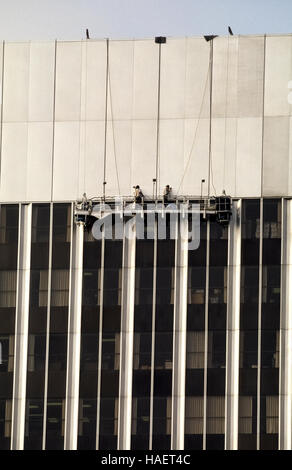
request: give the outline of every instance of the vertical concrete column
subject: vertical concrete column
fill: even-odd
[[[173,348],[173,364],[172,387],[172,406],[171,429],[171,449],[176,450],[184,450],[185,408],[185,386],[186,364],[186,346],[187,324],[187,293],[188,271],[188,218],[186,214],[186,217],[181,217],[177,225],[177,232],[175,254],[174,311]]]
[[[103,331],[103,305],[104,283],[104,271],[105,249],[105,234],[103,230],[102,234],[101,245],[101,254],[100,277],[99,287],[100,291],[99,320],[98,359],[97,389],[97,408],[96,431],[96,450],[100,449],[99,448],[100,422],[100,418],[101,414],[100,412],[101,398],[101,384],[102,362],[102,353]]]
[[[282,242],[281,265],[281,306],[280,329],[280,375],[279,380],[280,384],[279,397],[279,450],[291,450],[292,446],[292,353],[292,200],[284,200],[282,210]]]
[[[152,450],[153,442],[153,424],[154,400],[154,383],[155,361],[155,340],[156,308],[156,301],[157,265],[157,246],[158,230],[157,221],[155,218],[154,225],[154,243],[153,250],[154,248],[153,257],[153,285],[152,308],[152,321],[151,344],[151,372],[150,395],[150,410],[149,412],[150,416],[149,423],[149,450]]]
[[[14,358],[13,393],[12,410],[12,423],[11,450],[22,450],[24,446],[25,420],[26,389],[27,369],[28,332],[29,316],[30,269],[31,249],[31,236],[32,208],[31,204],[20,204],[19,219],[18,246],[17,288],[16,300],[15,335]]]
[[[83,249],[84,231],[84,225],[82,223],[73,225],[72,233],[71,252],[71,259],[69,293],[69,310],[67,346],[67,365],[66,388],[65,423],[64,442],[64,450],[72,449],[73,450],[77,449],[78,425],[79,397],[80,356],[81,330],[82,294]]]
[[[203,450],[206,450],[207,444],[207,403],[208,371],[208,352],[209,330],[209,281],[210,259],[210,220],[207,220],[206,235],[206,266],[205,289],[205,304],[204,339],[204,382],[203,411]]]
[[[120,343],[120,363],[119,386],[119,400],[118,423],[118,450],[129,450],[131,445],[131,428],[132,406],[132,387],[133,365],[134,322],[135,279],[136,230],[135,219],[132,219],[124,224],[124,234],[122,284],[121,330]]]
[[[45,365],[44,390],[43,423],[42,449],[45,450],[46,446],[46,437],[47,413],[48,391],[49,364],[49,349],[50,327],[50,319],[51,297],[52,271],[52,256],[53,234],[53,203],[50,203],[50,215],[49,238],[49,251],[48,274],[48,282],[47,305],[47,310],[46,333],[46,342]]]
[[[263,198],[261,198],[260,203],[260,229],[259,252],[259,276],[258,299],[258,340],[257,375],[257,450],[261,449],[260,448],[261,422],[261,365],[261,354],[262,332],[262,294],[263,272],[262,260],[263,258]]]
[[[225,401],[225,450],[236,450],[238,446],[238,413],[239,391],[239,356],[240,352],[239,348],[240,340],[240,293],[241,271],[241,200],[233,201],[232,216],[229,228],[228,268],[227,275],[227,310],[226,341],[226,392]]]

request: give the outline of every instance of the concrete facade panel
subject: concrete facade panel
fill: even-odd
[[[26,42],[24,43],[5,43],[3,88],[3,122],[24,122],[28,121],[28,113],[29,97],[28,93],[29,85],[30,59],[30,43]]]
[[[289,117],[282,116],[280,117],[266,117],[264,123],[264,149],[263,172],[263,195],[268,196],[276,196],[285,195],[288,193],[289,147]]]

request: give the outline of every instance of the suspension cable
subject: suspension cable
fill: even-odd
[[[111,79],[110,70],[110,66],[108,69],[109,89],[109,95],[110,103],[111,115],[112,127],[113,147],[114,156],[115,166],[116,175],[118,188],[118,193],[120,197],[121,195],[120,185],[119,178],[118,169],[116,151],[116,142],[115,138],[114,121],[113,113],[112,94]]]
[[[198,129],[202,113],[203,106],[207,88],[208,80],[210,72],[210,60],[209,62],[209,66],[208,66],[206,78],[203,93],[201,102],[200,107],[199,114],[195,130],[195,132],[187,162],[177,191],[177,194],[179,194],[180,189],[184,180],[191,159],[195,144],[197,136]]]
[[[224,150],[224,154],[223,175],[223,189],[225,189],[225,177],[226,157],[226,151],[227,131],[227,124],[228,96],[228,92],[229,72],[229,43],[230,37],[228,34],[227,53],[226,74],[225,96],[225,121]]]
[[[107,147],[107,129],[108,121],[107,117],[108,105],[108,83],[109,61],[109,40],[107,37],[106,42],[106,77],[105,104],[105,117],[104,138],[104,162],[103,183],[103,199],[105,202],[105,195],[106,175],[106,169]]]
[[[210,196],[210,183],[212,183],[212,186],[216,197],[216,191],[214,185],[213,177],[212,152],[212,118],[213,96],[213,39],[211,39],[210,44],[210,88],[209,109],[209,162],[208,183],[208,199]]]

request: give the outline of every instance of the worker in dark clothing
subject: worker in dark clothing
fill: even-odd
[[[165,205],[170,199],[170,196],[172,188],[168,185],[166,185],[166,186],[163,193],[163,201]]]
[[[134,189],[134,202],[137,203],[141,203],[144,196],[141,190],[139,185],[137,185],[133,187]]]

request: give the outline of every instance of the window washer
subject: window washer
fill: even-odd
[[[163,193],[163,201],[165,205],[170,199],[170,196],[172,189],[169,185],[166,185],[166,186]]]
[[[137,203],[141,203],[144,196],[141,190],[139,185],[137,185],[133,187],[134,189],[134,202]]]

